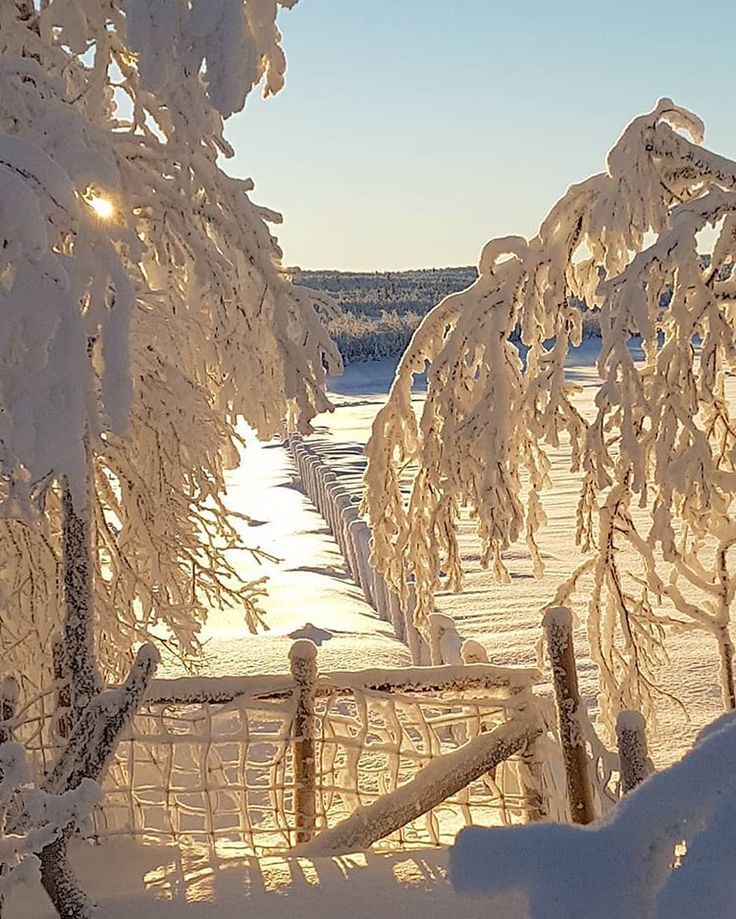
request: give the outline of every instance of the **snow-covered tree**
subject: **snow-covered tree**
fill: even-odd
[[[502,581],[508,578],[503,555],[517,540],[525,540],[537,571],[543,570],[536,537],[546,521],[542,497],[552,475],[548,450],[566,442],[581,479],[577,539],[585,554],[583,563],[559,589],[554,604],[566,603],[575,592],[587,592],[590,645],[600,671],[605,714],[612,724],[618,709],[650,705],[667,627],[705,629],[716,637],[721,658],[725,704],[735,707],[728,624],[736,585],[733,508],[736,485],[736,420],[725,393],[725,379],[734,368],[736,321],[736,164],[702,147],[704,128],[698,117],[665,99],[627,127],[608,155],[606,171],[570,188],[549,213],[535,238],[509,237],[489,241],[481,256],[477,282],[442,301],[423,321],[401,361],[387,403],[376,418],[367,451],[365,507],[373,527],[375,563],[405,595],[407,575],[416,579],[417,621],[423,626],[444,568],[449,588],[460,588],[462,574],[456,527],[463,505],[475,513],[485,561]],[[595,417],[583,417],[575,402],[576,386],[565,378],[565,357],[582,335],[578,301],[600,309],[602,343]],[[428,397],[418,420],[413,413],[410,396],[412,378],[428,363]],[[628,345],[634,335],[641,336],[645,359],[637,363]],[[701,252],[704,228],[714,240],[708,258]],[[411,479],[407,502],[401,493],[404,477]]]
[[[241,415],[265,438],[289,426],[307,430],[311,416],[326,408],[324,370],[340,361],[315,311],[320,296],[291,284],[281,273],[279,248],[266,223],[279,219],[250,201],[251,182],[228,177],[218,160],[233,153],[223,134],[224,119],[242,107],[249,91],[261,81],[267,95],[283,86],[285,62],[275,21],[279,8],[293,6],[296,0],[175,0],[154,4],[137,0],[1,0],[0,7],[0,524],[0,641],[6,665],[39,682],[39,650],[62,625],[68,665],[92,693],[102,677],[120,678],[133,648],[163,623],[182,654],[194,652],[204,607],[219,603],[242,604],[249,626],[256,625],[255,589],[238,578],[224,552],[240,540],[223,504],[224,470],[237,461],[236,419]]]

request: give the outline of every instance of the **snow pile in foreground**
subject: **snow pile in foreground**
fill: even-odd
[[[548,824],[494,830],[471,828],[461,833],[451,852],[450,868],[452,884],[459,893],[496,896],[516,891],[528,897],[530,919],[560,919],[567,916],[609,919],[721,919],[736,914],[736,836],[733,831],[736,814],[736,777],[732,766],[736,759],[736,715],[728,715],[704,732],[694,750],[679,763],[647,780],[621,802],[609,819],[590,827]]]

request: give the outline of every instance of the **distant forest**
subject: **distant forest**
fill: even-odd
[[[403,352],[422,317],[445,296],[467,287],[477,279],[476,267],[455,267],[389,272],[345,272],[332,270],[316,271],[294,270],[294,283],[329,293],[341,308],[342,314],[339,318],[330,320],[329,329],[346,363],[378,360],[394,356]]]

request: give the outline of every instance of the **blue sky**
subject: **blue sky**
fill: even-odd
[[[532,236],[549,208],[570,184],[604,168],[605,154],[628,121],[666,95],[697,112],[707,123],[706,145],[736,159],[736,54],[736,4],[733,0],[581,2],[570,0],[500,3],[493,0],[304,0],[279,16],[289,66],[286,89],[266,102],[253,94],[244,112],[232,118],[226,133],[238,153],[225,168],[256,181],[254,200],[284,213],[284,223],[277,231],[289,266],[373,270],[472,264],[488,237],[513,233]]]

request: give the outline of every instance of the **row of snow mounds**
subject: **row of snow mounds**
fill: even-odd
[[[368,524],[359,514],[359,497],[355,490],[354,476],[349,478],[344,471],[326,461],[312,445],[305,443],[300,434],[291,434],[285,441],[308,496],[324,518],[337,543],[355,582],[360,586],[368,602],[382,619],[391,623],[397,637],[409,647],[413,663],[434,665],[472,663],[487,663],[489,659],[485,647],[476,640],[462,638],[452,617],[437,611],[429,615],[426,639],[418,630],[413,620],[414,602],[413,584],[408,584],[408,603],[403,610],[399,596],[390,588],[385,579],[370,563],[371,532]]]
[[[371,541],[370,528],[359,512],[357,499],[352,488],[341,480],[341,476],[297,433],[287,436],[286,444],[308,497],[315,505],[325,520],[337,543],[355,582],[360,586],[368,602],[376,611],[381,619],[391,623],[397,638],[408,645],[414,664],[429,663],[431,655],[426,643],[414,624],[413,613],[413,592],[410,584],[408,602],[403,610],[398,594],[390,588],[385,579],[370,563]]]

